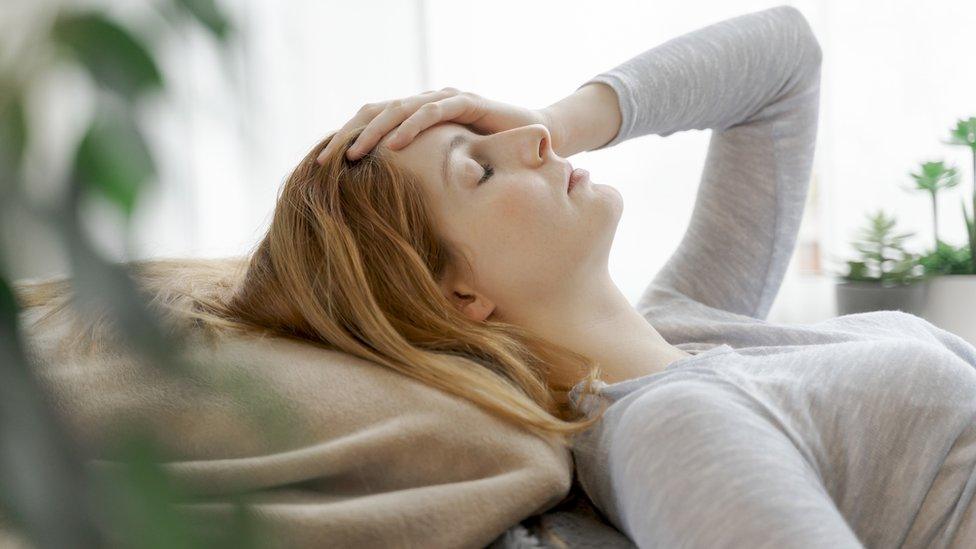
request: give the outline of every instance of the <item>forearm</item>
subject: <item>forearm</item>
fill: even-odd
[[[818,76],[821,56],[820,47],[809,25],[799,10],[788,6],[779,6],[722,21],[682,35],[644,52],[610,70],[596,76],[565,98],[541,110],[549,118],[554,150],[563,157],[604,147],[630,138],[653,133],[664,136],[687,129],[723,129],[746,122],[761,111],[769,117],[782,111],[774,103],[810,87]]]
[[[778,116],[795,107],[792,97],[810,90],[819,74],[821,51],[817,40],[803,14],[794,7],[783,5],[723,20],[679,36],[643,52],[613,68],[590,79],[587,83],[598,82],[609,85],[618,95],[623,121],[617,137],[609,143],[610,147],[625,140],[651,134],[666,137],[678,131],[711,129],[722,130],[753,121]]]
[[[609,142],[617,135],[622,122],[622,118],[616,92],[606,84],[595,82],[584,85],[568,96],[541,110],[550,120],[550,131],[553,141],[552,146],[557,155],[565,158],[580,152],[596,149]]]

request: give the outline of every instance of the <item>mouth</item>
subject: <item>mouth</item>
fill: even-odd
[[[589,172],[586,170],[581,168],[577,168],[572,170],[572,171],[567,182],[567,195],[578,185],[587,182],[589,179]]]

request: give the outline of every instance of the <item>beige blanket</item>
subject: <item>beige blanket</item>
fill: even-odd
[[[274,547],[482,547],[523,519],[551,508],[570,492],[573,455],[566,449],[523,431],[469,403],[360,358],[291,340],[239,336],[213,347],[201,341],[191,344],[189,356],[209,364],[205,375],[195,376],[193,382],[176,382],[153,373],[124,355],[103,353],[92,358],[57,357],[53,351],[64,326],[32,330],[33,310],[23,313],[30,343],[42,361],[38,374],[77,441],[100,457],[122,427],[121,419],[146,417],[167,452],[166,467],[180,487],[205,499],[180,505],[190,518],[218,528],[233,508],[225,495],[241,491],[251,494],[255,513],[270,532]],[[252,376],[265,398],[243,403],[210,392],[217,380],[243,374]],[[265,418],[281,411],[288,418],[267,438],[254,416]],[[110,470],[113,463],[100,460],[91,463],[94,469]]]

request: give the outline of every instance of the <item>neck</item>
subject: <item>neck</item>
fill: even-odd
[[[599,363],[603,369],[602,381],[611,384],[659,372],[672,362],[690,354],[668,343],[646,319],[639,314],[609,277],[608,271],[603,276],[591,278],[584,287],[575,287],[572,299],[566,299],[554,306],[550,301],[532,320],[519,322],[535,330],[547,339],[586,356]]]

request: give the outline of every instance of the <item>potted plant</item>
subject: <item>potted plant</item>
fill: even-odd
[[[973,218],[976,213],[976,117],[971,117],[967,120],[958,120],[947,144],[970,147],[973,163],[973,185],[970,211],[967,212],[966,197],[962,203],[962,213],[965,221],[968,246],[958,247],[936,240],[936,248],[918,260],[923,267],[929,280],[927,301],[920,316],[940,327],[956,334],[976,345],[976,223]]]
[[[896,220],[880,210],[873,215],[868,215],[868,224],[860,230],[859,238],[851,244],[861,255],[859,259],[846,261],[849,271],[841,276],[835,288],[839,315],[881,310],[899,310],[913,314],[920,314],[925,304],[927,286],[918,255],[905,250],[903,241],[915,233],[894,234]]]

